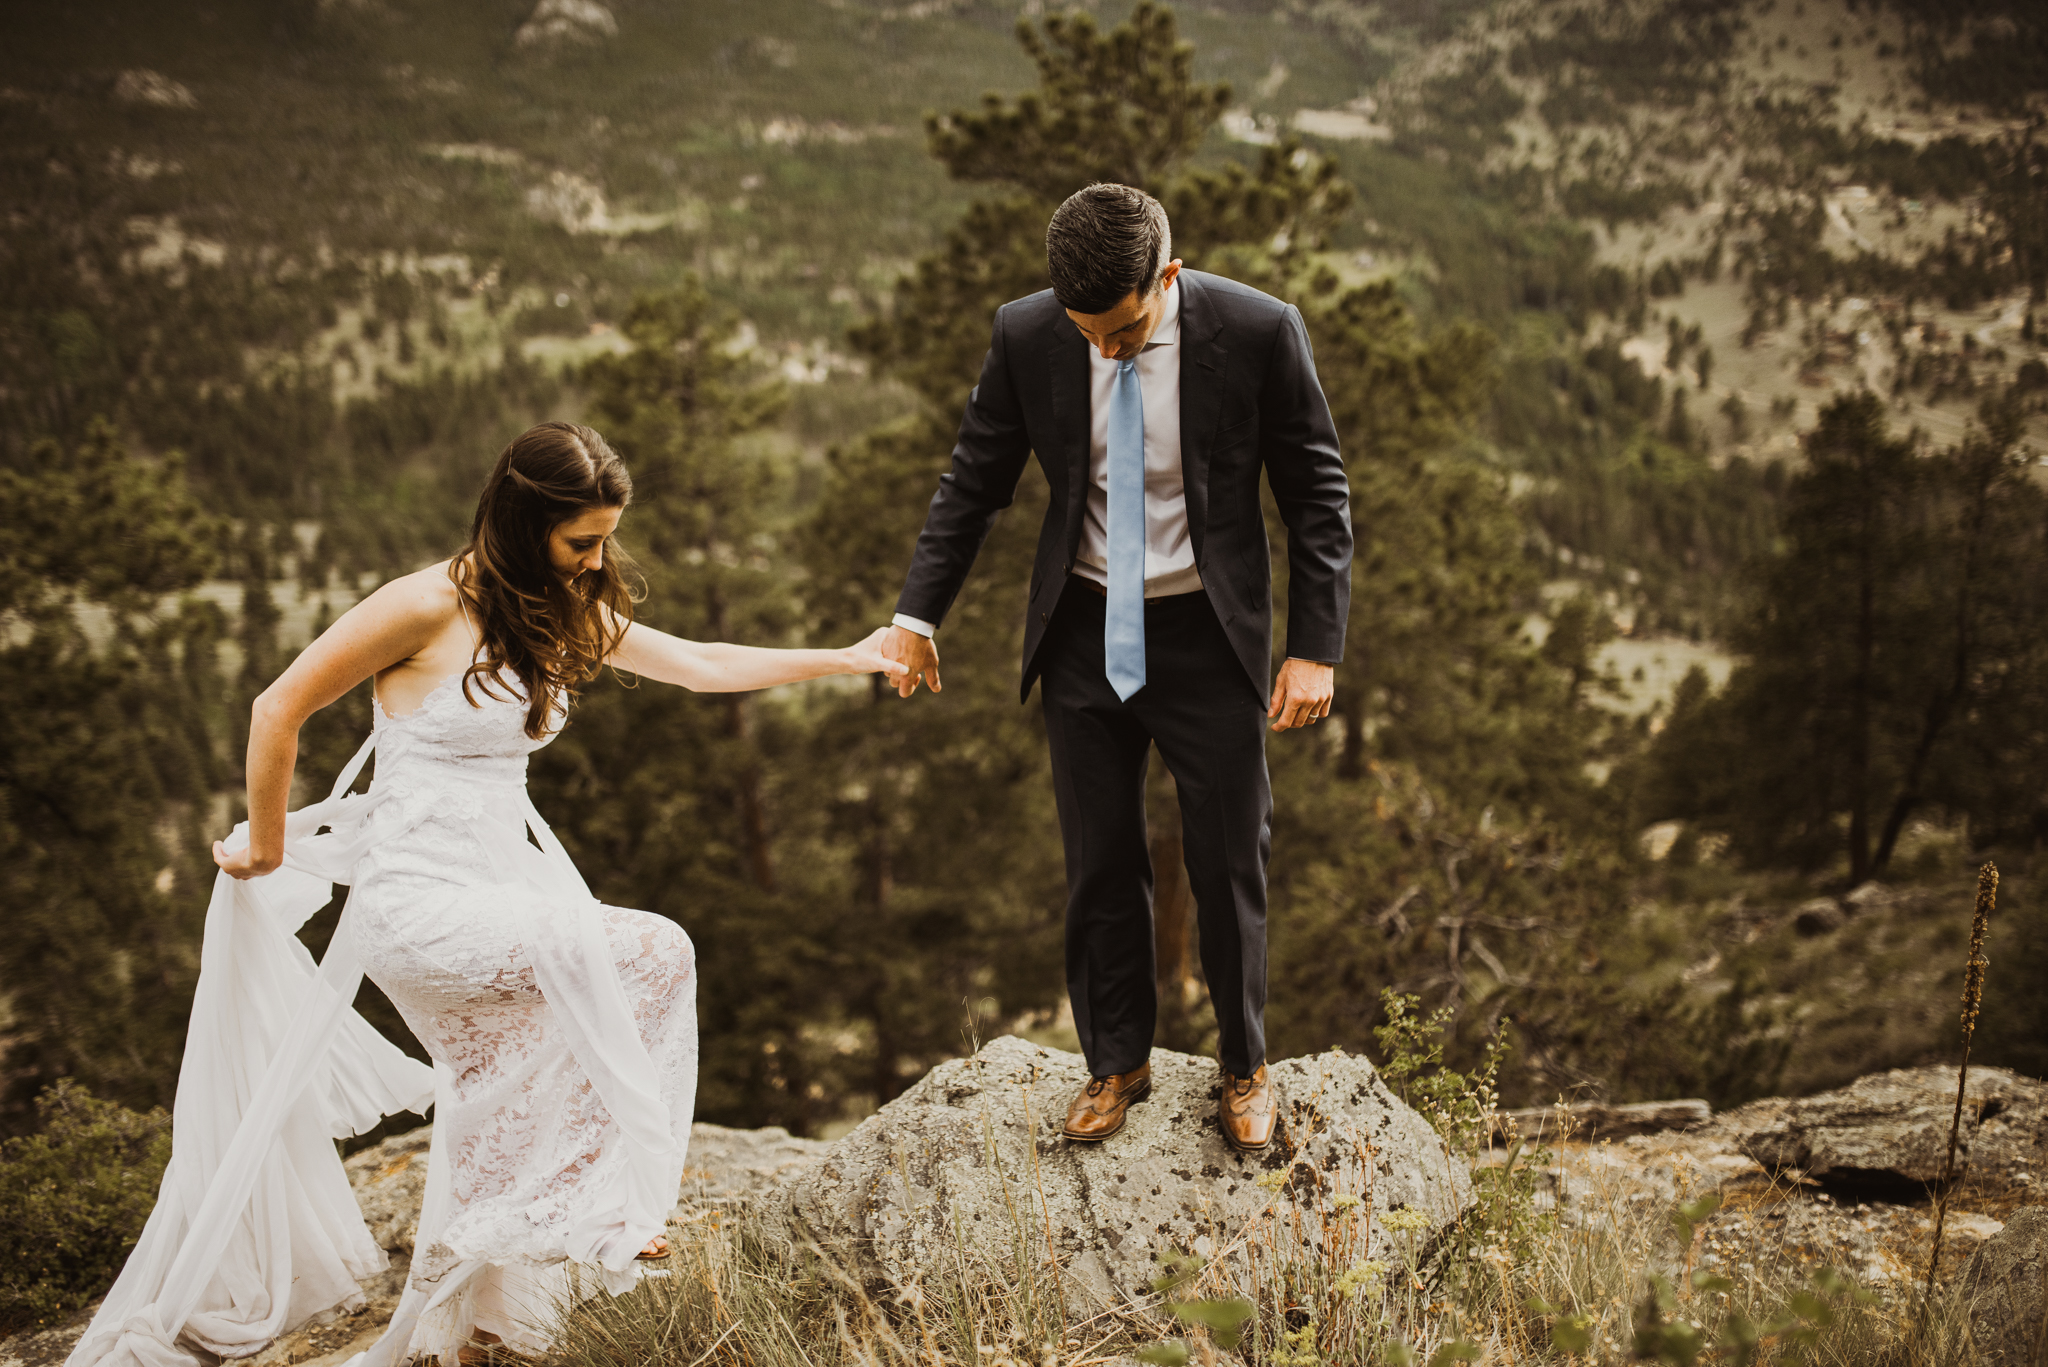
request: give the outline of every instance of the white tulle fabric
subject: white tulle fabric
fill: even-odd
[[[395,1112],[435,1105],[426,1194],[406,1291],[388,1332],[351,1367],[384,1367],[423,1353],[449,1363],[474,1328],[496,1333],[519,1351],[543,1352],[558,1309],[575,1295],[627,1289],[639,1275],[635,1255],[664,1225],[681,1182],[696,1083],[695,964],[687,936],[664,918],[598,904],[525,792],[526,757],[543,744],[524,735],[525,704],[513,680],[467,697],[452,678],[402,720],[377,712],[374,732],[326,799],[287,818],[285,868],[261,880],[216,879],[175,1109],[173,1158],[141,1239],[69,1363],[173,1367],[250,1355],[315,1314],[361,1304],[358,1281],[387,1265],[367,1233],[332,1142]],[[390,996],[435,1061],[431,1069],[405,1057],[349,1008],[365,972]],[[352,886],[336,935],[318,968],[294,933],[330,897],[332,882]],[[346,795],[373,750],[378,764],[369,793]]]

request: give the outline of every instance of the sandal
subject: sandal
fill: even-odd
[[[672,1256],[674,1250],[672,1242],[665,1233],[656,1235],[642,1251],[636,1255],[636,1261],[662,1261]],[[658,1242],[661,1246],[661,1252],[652,1251]]]
[[[494,1334],[484,1337],[485,1331],[481,1331],[457,1350],[457,1361],[460,1367],[500,1367],[504,1364],[528,1364],[538,1361],[512,1351],[504,1345],[502,1339]]]

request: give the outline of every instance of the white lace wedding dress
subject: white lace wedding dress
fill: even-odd
[[[288,817],[285,868],[260,880],[217,878],[176,1104],[173,1155],[155,1212],[70,1363],[174,1367],[255,1354],[281,1333],[326,1310],[361,1304],[357,1281],[386,1265],[361,1220],[331,1139],[369,1129],[383,1114],[435,1105],[426,1194],[405,1295],[388,1331],[357,1363],[377,1367],[432,1353],[450,1365],[472,1327],[495,1333],[522,1352],[544,1351],[551,1318],[572,1295],[627,1289],[640,1273],[634,1256],[662,1229],[679,1190],[696,1086],[695,966],[688,938],[667,919],[597,903],[525,793],[526,757],[547,742],[524,735],[525,702],[510,678],[471,704],[452,678],[403,719],[377,712],[373,733],[328,798]],[[386,1042],[348,1007],[365,972],[389,995],[435,1061],[431,1073]],[[353,889],[328,953],[317,969],[293,932],[328,899],[334,881]],[[368,794],[344,795],[374,749],[377,769]]]

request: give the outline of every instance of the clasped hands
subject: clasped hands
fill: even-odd
[[[1280,732],[1313,723],[1328,715],[1333,698],[1334,668],[1328,664],[1290,658],[1284,662],[1275,681],[1267,713],[1273,732]],[[906,671],[894,680],[900,697],[909,698],[921,681],[934,692],[942,691],[937,646],[932,639],[894,624],[884,632],[879,647],[881,655],[904,666]]]

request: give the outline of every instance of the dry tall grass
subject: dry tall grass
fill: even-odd
[[[929,1284],[878,1295],[830,1260],[752,1215],[713,1215],[669,1229],[674,1252],[657,1274],[627,1296],[589,1299],[565,1315],[551,1367],[636,1367],[653,1362],[688,1367],[910,1367],[914,1364],[962,1363],[985,1367],[1047,1367],[1109,1362],[1142,1341],[1142,1328],[1128,1316],[1106,1315],[1095,1321],[1070,1322],[1059,1310],[1053,1268],[1041,1259],[1020,1276],[1000,1275],[962,1249],[958,1265]]]
[[[1967,1299],[1955,1286],[1921,1298],[1915,1260],[1898,1258],[1866,1287],[1769,1227],[1773,1207],[1813,1199],[1796,1180],[1725,1187],[1681,1154],[1655,1164],[1606,1146],[1573,1145],[1561,1114],[1558,1149],[1529,1151],[1511,1135],[1504,1163],[1489,1148],[1498,1110],[1493,1081],[1506,1046],[1495,1047],[1470,1076],[1443,1066],[1446,1016],[1419,1017],[1413,999],[1388,996],[1384,1075],[1437,1129],[1445,1159],[1471,1166],[1476,1200],[1447,1232],[1412,1210],[1375,1213],[1370,1192],[1338,1190],[1303,1160],[1259,1179],[1272,1198],[1244,1227],[1207,1230],[1205,1260],[1183,1251],[1164,1260],[1153,1293],[1088,1316],[1075,1313],[1051,1248],[1044,1207],[1014,1210],[1008,1249],[988,1250],[957,1239],[951,1260],[908,1288],[868,1285],[765,1212],[716,1212],[673,1226],[667,1272],[624,1297],[590,1299],[562,1316],[555,1367],[1096,1367],[1133,1358],[1155,1364],[1242,1362],[1267,1367],[1446,1367],[1450,1364],[1797,1363],[1828,1367],[1944,1367],[1973,1360]]]
[[[1088,1318],[1069,1315],[1043,1241],[1021,1236],[1011,1257],[994,1258],[966,1247],[919,1286],[883,1290],[863,1283],[761,1215],[720,1213],[673,1226],[669,1272],[621,1298],[597,1297],[566,1315],[554,1361],[560,1367],[938,1367],[1095,1367],[1136,1357],[1156,1363],[1240,1361],[1276,1367],[1471,1363],[1788,1362],[1867,1367],[1929,1367],[1970,1361],[1967,1307],[1952,1289],[1921,1315],[1912,1272],[1867,1288],[1773,1240],[1761,1215],[1776,1201],[1809,1200],[1797,1186],[1745,1191],[1741,1208],[1717,1209],[1715,1195],[1700,1196],[1680,1163],[1673,1194],[1598,1147],[1577,1146],[1526,1165],[1492,1167],[1498,1200],[1434,1246],[1396,1212],[1379,1218],[1402,1252],[1394,1261],[1366,1259],[1369,1201],[1281,1175],[1266,1213],[1241,1230],[1217,1232],[1217,1257],[1163,1267],[1159,1293]],[[1552,1184],[1571,1195],[1561,1206],[1537,1198]]]

